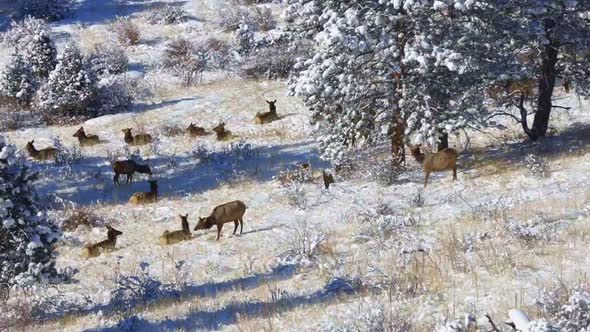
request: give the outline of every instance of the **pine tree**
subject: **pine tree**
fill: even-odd
[[[91,71],[87,70],[80,51],[76,45],[72,44],[68,44],[58,58],[58,63],[55,68],[50,74],[47,83],[39,90],[38,95],[39,107],[50,116],[73,116],[83,114],[87,111],[88,106],[92,103],[95,98],[96,92],[96,83]]]
[[[25,105],[28,105],[31,101],[35,93],[36,84],[28,64],[26,63],[21,55],[17,53],[13,53],[11,56],[10,61],[5,70],[0,75],[0,95],[16,101]]]
[[[15,49],[18,53],[22,55],[24,60],[31,68],[33,73],[38,80],[47,78],[50,72],[55,68],[56,62],[57,50],[50,36],[50,27],[42,20],[28,17],[19,22],[13,22],[10,30],[4,35],[4,44]]]
[[[45,218],[38,204],[38,199],[32,184],[37,174],[30,171],[23,157],[19,154],[14,145],[7,144],[2,136],[0,136],[0,273],[0,288],[16,286],[26,287],[39,282],[51,281],[57,274],[54,265],[54,255],[53,244],[58,240],[60,235],[56,226]]]

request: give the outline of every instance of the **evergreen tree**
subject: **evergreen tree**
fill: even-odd
[[[5,70],[0,75],[0,95],[17,101],[26,105],[30,103],[35,93],[36,84],[31,72],[30,68],[21,55],[17,53],[13,53],[11,56],[10,61]]]
[[[38,95],[39,107],[49,115],[66,116],[72,116],[82,114],[88,110],[88,106],[94,101],[96,93],[96,86],[95,79],[91,71],[86,68],[80,51],[75,44],[68,44],[58,58],[58,63],[55,68],[50,74],[47,83],[39,90]]]
[[[2,136],[0,136],[0,274],[0,287],[4,288],[17,285],[24,287],[40,282],[50,281],[58,275],[54,267],[54,255],[53,244],[58,240],[60,235],[56,226],[46,219],[38,205],[38,198],[35,193],[32,183],[36,177],[36,173],[31,173],[23,158],[17,151],[15,146],[7,144]]]

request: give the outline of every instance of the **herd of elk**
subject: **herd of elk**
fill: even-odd
[[[254,119],[254,123],[257,124],[265,124],[279,119],[279,117],[276,111],[276,105],[277,100],[275,99],[274,101],[270,101],[266,100],[266,101],[269,105],[269,111],[267,112],[257,112]]]

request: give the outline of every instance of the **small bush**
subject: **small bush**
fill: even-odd
[[[118,45],[110,44],[98,44],[88,57],[88,62],[95,73],[99,75],[115,75],[125,73],[127,70],[129,61],[124,49]]]
[[[151,24],[175,24],[184,22],[188,20],[188,15],[185,10],[178,6],[174,6],[168,4],[149,10],[145,16],[146,21]]]
[[[524,162],[526,167],[529,175],[534,177],[541,178],[548,177],[550,174],[550,170],[547,161],[543,157],[534,155],[535,154],[530,154],[526,156]]]
[[[116,35],[117,41],[123,45],[135,45],[139,44],[140,40],[140,31],[138,26],[134,23],[133,23],[129,17],[117,17],[110,25],[110,30]]]

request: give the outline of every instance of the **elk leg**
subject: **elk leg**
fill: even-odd
[[[431,172],[425,172],[425,175],[424,188],[427,186],[428,180],[430,173]]]
[[[457,180],[457,170],[456,165],[453,169],[453,180]]]
[[[221,232],[223,225],[224,224],[217,224],[217,237],[216,241],[218,241],[220,237]]]
[[[232,234],[233,235],[235,235],[236,232],[238,227],[238,220],[234,220],[234,226],[235,224],[234,230]]]
[[[240,223],[240,235],[242,235],[243,227],[243,219],[241,218],[238,219]]]

